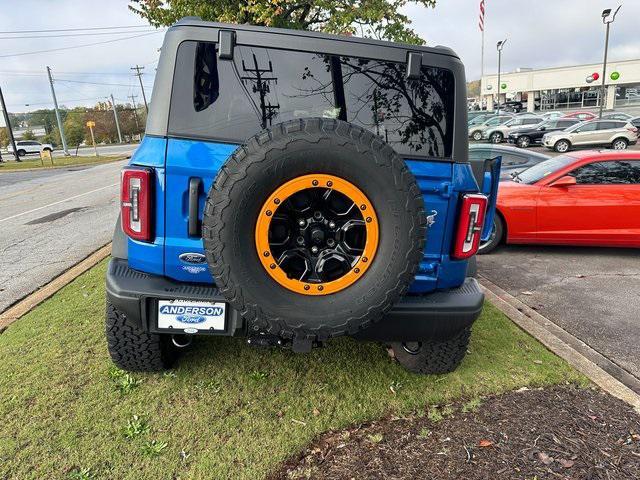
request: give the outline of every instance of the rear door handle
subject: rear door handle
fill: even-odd
[[[199,202],[200,190],[202,182],[200,178],[195,177],[189,179],[189,190],[188,213],[188,236],[200,237],[201,233],[199,217]]]

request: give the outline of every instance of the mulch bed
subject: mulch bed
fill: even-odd
[[[598,390],[564,386],[541,390],[523,390],[486,399],[478,406],[472,403],[433,407],[426,415],[409,418],[390,418],[370,424],[322,435],[299,456],[286,462],[270,479],[320,478],[325,479],[413,479],[420,478],[473,480],[478,479],[597,479],[640,480],[640,416],[626,404]]]

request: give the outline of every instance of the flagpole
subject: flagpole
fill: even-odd
[[[484,75],[484,40],[485,36],[484,33],[484,29],[482,29],[482,31],[481,38],[482,36],[481,43],[481,80]]]
[[[479,9],[479,25],[481,32],[481,70],[480,89],[481,89],[480,96],[482,100],[482,91],[484,72],[484,54],[485,32],[485,21],[484,23],[485,15],[485,0],[480,0]],[[488,105],[487,108],[488,111]]]

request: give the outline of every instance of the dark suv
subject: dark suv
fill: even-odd
[[[532,145],[538,145],[542,144],[542,137],[547,133],[556,131],[560,131],[582,122],[578,119],[559,118],[557,119],[550,119],[532,128],[527,129],[523,129],[510,133],[508,137],[508,142],[522,148],[526,148]]]
[[[454,370],[466,353],[472,324],[482,310],[483,294],[473,276],[473,261],[482,235],[488,239],[499,179],[500,158],[468,162],[465,68],[450,48],[429,48],[309,32],[211,23],[188,17],[172,27],[166,34],[156,75],[145,138],[122,173],[121,220],[116,226],[107,278],[106,334],[112,360],[124,370],[158,370],[172,365],[180,348],[187,346],[196,335],[245,336],[253,346],[281,346],[301,353],[340,335],[389,343],[398,361],[415,372],[438,373]]]

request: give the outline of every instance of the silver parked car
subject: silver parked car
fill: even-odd
[[[483,132],[489,128],[495,127],[507,122],[513,118],[515,118],[510,114],[502,115],[497,115],[490,118],[481,124],[477,125],[469,126],[469,137],[476,141],[482,140],[483,136]]]
[[[530,128],[543,122],[544,118],[537,116],[530,115],[528,116],[517,116],[505,123],[495,127],[487,128],[483,133],[482,138],[490,140],[493,143],[501,143],[506,138],[508,138],[509,134],[520,129]]]
[[[553,132],[544,135],[542,142],[544,146],[557,152],[562,153],[569,151],[572,147],[589,146],[608,146],[613,149],[620,150],[626,149],[628,145],[636,144],[638,139],[638,128],[626,121],[612,120],[593,120],[578,124],[563,131]]]

